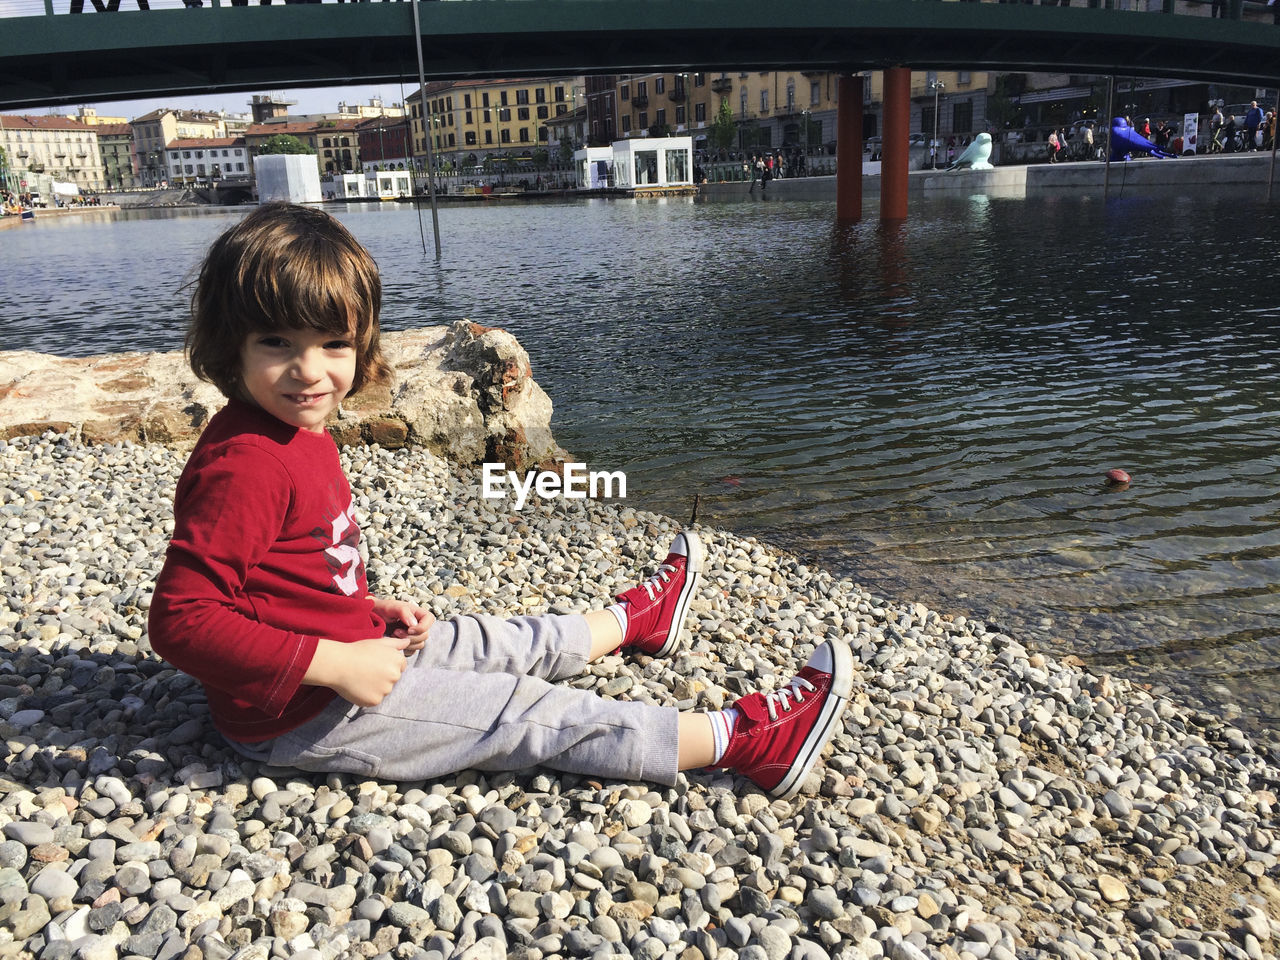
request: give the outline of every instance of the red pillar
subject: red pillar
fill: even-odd
[[[853,222],[860,219],[863,195],[862,188],[863,76],[840,75],[838,79],[837,104],[837,202],[836,216],[838,222]]]
[[[895,66],[884,71],[881,189],[881,221],[903,221],[907,216],[909,153],[910,81],[910,69]]]

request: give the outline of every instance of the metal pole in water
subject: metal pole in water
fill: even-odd
[[[418,0],[412,0],[413,25],[420,86],[420,101],[425,135],[424,137],[427,159],[427,181],[432,217],[436,259],[441,260],[442,251],[434,182],[434,154],[431,140],[432,134],[429,118],[425,80],[424,59],[418,7]]]
[[[1109,174],[1111,158],[1111,127],[1115,79],[1113,75],[1108,77],[1108,92],[1106,114],[1105,119],[1106,123],[1104,145],[1105,152],[1104,179],[1104,201],[1107,197],[1109,186]]]

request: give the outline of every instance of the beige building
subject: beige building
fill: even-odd
[[[22,180],[28,180],[28,189],[41,189],[36,183],[60,182],[73,184],[82,190],[101,190],[105,187],[103,166],[95,129],[77,119],[61,116],[2,115],[0,119],[0,144],[9,160],[18,188]]]
[[[453,165],[464,167],[482,162],[486,156],[531,157],[535,150],[549,148],[547,122],[571,111],[582,102],[584,86],[582,77],[507,79],[429,83],[425,89],[433,133],[432,147],[439,167],[447,170]],[[421,90],[407,98],[406,104],[411,120],[414,157],[424,159],[426,155]]]
[[[615,77],[616,135],[623,138],[672,134],[693,136],[697,150],[711,146],[710,132],[723,103],[727,103],[735,120],[734,150],[797,148],[835,148],[838,75],[830,71],[764,71],[760,72],[674,73],[639,74]],[[938,134],[972,134],[984,129],[988,74],[962,71],[913,73],[911,80],[911,131],[932,133],[935,92],[938,104]],[[880,133],[883,72],[867,73],[864,85],[864,138]]]
[[[250,159],[256,155],[265,141],[276,135],[286,134],[297,138],[315,152],[319,170],[322,175],[361,171],[361,163],[357,127],[360,121],[353,119],[330,120],[312,121],[268,122],[251,125],[244,137]]]
[[[166,147],[172,140],[220,138],[227,135],[225,119],[218,113],[175,110],[161,108],[134,119],[131,124],[137,161],[136,167],[142,186],[155,186],[167,178]]]

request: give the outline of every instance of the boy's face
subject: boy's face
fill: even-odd
[[[322,432],[327,419],[351,389],[356,369],[356,352],[354,339],[308,329],[288,329],[279,331],[251,333],[246,339],[241,352],[242,382],[248,399],[268,413],[287,424],[313,432]]]

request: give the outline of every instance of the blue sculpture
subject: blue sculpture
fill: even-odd
[[[992,150],[992,139],[989,133],[983,132],[978,134],[974,140],[960,155],[954,162],[949,169],[953,170],[965,168],[976,170],[991,169],[992,165],[989,161]]]
[[[1111,161],[1128,160],[1132,151],[1148,152],[1154,158],[1176,158],[1175,155],[1163,150],[1136,132],[1124,117],[1116,117],[1112,119],[1111,136]]]

